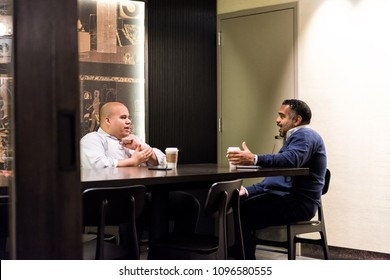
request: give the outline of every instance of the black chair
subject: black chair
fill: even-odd
[[[239,190],[242,184],[242,180],[229,181],[214,183],[209,190],[204,207],[205,215],[215,218],[216,222],[216,232],[214,235],[200,234],[189,234],[171,233],[150,242],[149,247],[148,259],[155,260],[169,260],[182,259],[186,260],[195,259],[228,259],[228,251],[230,256],[237,259],[244,259],[244,253],[239,208],[240,199],[239,196]],[[233,218],[232,225],[235,228],[231,231],[235,236],[229,240],[234,240],[233,244],[228,248],[228,240],[227,217],[231,214]]]
[[[134,186],[96,188],[87,189],[82,193],[83,211],[83,227],[97,227],[97,235],[91,237],[91,235],[83,235],[83,259],[140,259],[139,247],[136,224],[136,220],[142,213],[144,206],[146,191],[145,185],[136,185]],[[106,235],[104,230],[108,226],[115,226],[119,228],[119,240],[116,238],[109,240],[105,240]]]
[[[322,201],[320,201],[320,205],[318,209],[317,218],[309,221],[304,221],[287,224],[287,225],[283,227],[287,229],[287,237],[283,240],[271,240],[266,237],[266,232],[278,231],[281,232],[281,227],[277,226],[273,227],[268,227],[264,229],[258,230],[255,233],[255,241],[257,245],[262,245],[274,247],[281,247],[287,249],[288,259],[291,260],[296,260],[296,243],[301,243],[318,245],[323,247],[324,259],[329,259],[329,251],[326,234]],[[325,183],[321,194],[324,195],[328,192],[331,174],[327,168],[325,178]],[[319,239],[299,237],[298,234],[317,233],[321,234]]]

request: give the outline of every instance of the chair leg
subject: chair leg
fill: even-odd
[[[288,241],[287,239],[288,244],[287,245],[288,255],[288,259],[291,260],[295,260],[296,258],[296,250],[295,235],[292,233],[291,228],[290,226],[287,226],[287,235]]]
[[[232,205],[233,210],[233,214],[234,240],[234,255],[235,259],[243,260],[246,258],[245,257],[242,232],[241,226],[240,213],[240,209],[239,202],[240,204],[239,197],[239,192],[237,191],[232,195],[237,196],[237,200],[235,197],[234,200],[235,202],[233,206]]]
[[[108,205],[108,201],[106,199],[101,201],[100,212],[100,219],[98,227],[98,234],[97,232],[98,238],[97,236],[96,250],[95,259],[97,260],[104,259],[104,232],[105,228],[106,210]]]
[[[227,219],[226,215],[227,203],[227,194],[224,190],[220,205],[219,206],[218,227],[218,242],[217,259],[223,260],[227,260],[228,258],[227,237],[226,229]]]
[[[322,245],[323,249],[324,257],[325,260],[329,260],[330,253],[329,252],[329,248],[327,242],[327,240],[325,232],[320,232],[321,239],[322,241]]]
[[[296,258],[296,245],[292,240],[290,243],[289,241],[288,248],[288,260],[295,260]]]

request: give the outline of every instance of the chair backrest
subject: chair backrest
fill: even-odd
[[[240,200],[239,193],[243,180],[239,179],[238,180],[219,182],[213,184],[209,190],[205,204],[205,214],[218,217],[218,246],[217,259],[228,259],[227,228],[227,215],[232,212],[233,213],[234,239],[234,245],[232,250],[237,258],[244,258],[243,244],[241,227],[239,207]]]
[[[322,195],[326,194],[328,191],[331,177],[331,173],[329,169],[326,169],[325,179],[324,186],[322,190]]]
[[[107,208],[105,212],[105,225],[118,225],[121,223],[128,222],[130,216],[134,215],[135,219],[139,217],[143,209],[145,201],[146,187],[142,185],[137,185],[133,186],[112,187],[96,188],[91,188],[84,190],[82,195],[83,201],[83,222],[84,226],[97,226],[101,221],[100,213],[102,209],[102,203],[107,202]]]
[[[227,195],[227,207],[230,208],[231,201],[235,190],[240,190],[240,188],[242,184],[242,180],[238,178],[238,180],[219,182],[213,184],[209,190],[208,193],[205,204],[205,213],[208,215],[213,215],[218,213],[220,205],[220,201],[221,197],[225,191]]]
[[[124,224],[128,226],[126,246],[129,251],[129,258],[139,258],[139,252],[136,225],[136,220],[142,213],[144,206],[146,194],[146,187],[142,185],[136,185],[134,186],[111,187],[97,188],[91,188],[87,189],[82,193],[83,209],[83,226],[97,226],[98,230],[98,235],[96,245],[96,259],[100,259],[104,258],[104,227],[110,225],[118,226]],[[132,251],[130,254],[130,247]]]
[[[328,192],[330,183],[331,175],[331,173],[329,169],[326,169],[325,179],[324,186],[322,191],[322,195],[324,195]],[[322,198],[320,201],[320,205],[318,209],[318,220],[324,223],[324,214],[322,202]]]

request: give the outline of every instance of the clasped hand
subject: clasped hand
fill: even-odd
[[[120,144],[124,147],[134,150],[138,149],[137,148],[140,144],[138,137],[132,134],[129,135],[121,139]]]
[[[133,159],[139,162],[139,164],[149,161],[150,158],[154,155],[154,151],[153,150],[150,146],[145,144],[143,145],[139,142],[138,137],[132,134],[130,134],[130,135],[122,139],[120,143],[124,147],[134,150],[134,154],[133,152],[132,157]]]

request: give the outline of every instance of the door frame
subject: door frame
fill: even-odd
[[[294,17],[293,22],[293,48],[294,70],[294,98],[298,98],[298,2],[292,2],[288,3],[268,6],[232,12],[220,14],[217,17],[217,79],[217,120],[218,134],[217,139],[218,163],[221,164],[222,160],[225,155],[222,151],[222,80],[222,66],[222,56],[220,47],[222,43],[221,34],[222,20],[230,19],[247,16],[255,15],[255,14],[271,12],[288,9],[292,9],[294,11],[293,16]]]

